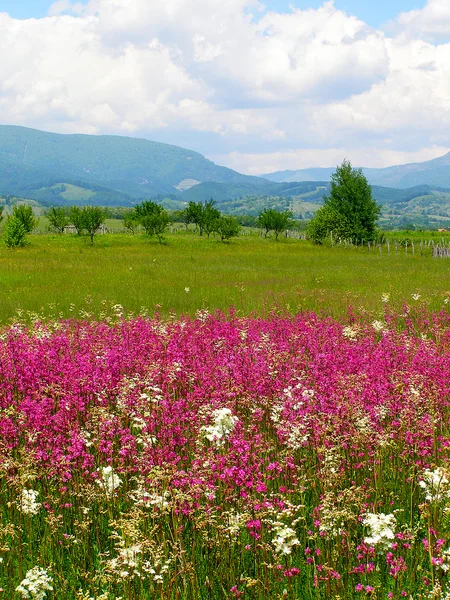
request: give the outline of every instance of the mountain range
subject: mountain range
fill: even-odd
[[[430,185],[439,187],[450,188],[450,152],[441,157],[420,163],[414,163],[383,168],[361,168],[371,185],[405,189],[422,185]],[[316,180],[328,180],[335,171],[335,168],[319,168],[281,171],[262,175],[266,179],[279,183],[296,181],[297,182]]]
[[[146,197],[161,201],[168,208],[181,208],[189,201],[205,200],[213,197],[222,211],[237,214],[256,214],[267,206],[291,210],[301,218],[309,218],[323,201],[323,196],[328,192],[330,178],[335,168],[284,171],[253,177],[218,165],[196,152],[171,145],[130,137],[55,134],[17,126],[0,125],[0,195],[33,199],[44,205],[89,204],[111,206],[132,206]],[[363,169],[372,186],[373,195],[383,206],[384,215],[404,219],[412,215],[421,215],[422,221],[430,216],[450,220],[450,154],[427,162],[376,169]]]

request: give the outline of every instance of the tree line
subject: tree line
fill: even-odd
[[[307,226],[307,233],[313,242],[320,244],[332,233],[335,237],[363,241],[372,241],[377,235],[377,223],[381,207],[373,200],[370,185],[360,169],[353,169],[349,161],[344,161],[332,177],[330,195],[324,198],[324,204]],[[201,236],[216,233],[224,243],[239,234],[241,226],[236,217],[222,214],[215,205],[213,198],[207,201],[191,202],[177,215],[187,228],[193,223]],[[73,206],[69,208],[59,207],[52,207],[46,214],[52,229],[60,234],[71,224],[79,235],[87,235],[93,245],[95,235],[99,230],[109,213],[107,208],[96,206]],[[148,237],[157,237],[160,243],[164,242],[167,229],[172,220],[170,214],[159,204],[151,200],[144,200],[133,208],[123,211],[124,227],[133,234],[142,229]],[[12,213],[7,219],[3,234],[6,245],[10,247],[25,245],[26,235],[36,227],[36,221],[31,205],[21,204],[13,207]],[[292,228],[294,224],[292,212],[288,210],[281,211],[271,208],[266,208],[260,212],[255,224],[263,230],[266,237],[272,230],[277,241],[282,232]],[[3,207],[0,207],[0,220]]]

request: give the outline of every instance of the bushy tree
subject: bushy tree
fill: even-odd
[[[13,215],[7,218],[6,224],[3,231],[3,238],[6,245],[8,248],[23,246],[26,244],[26,239],[27,231],[22,221],[16,216]]]
[[[134,235],[137,230],[139,226],[139,220],[136,211],[133,209],[128,209],[123,216],[124,226],[128,231]]]
[[[86,206],[82,208],[82,220],[83,228],[87,233],[89,235],[91,244],[93,244],[95,235],[98,231],[104,222],[108,215],[107,209],[102,207],[96,206]]]
[[[164,240],[164,235],[170,222],[170,218],[166,210],[161,206],[152,201],[142,201],[142,203],[135,206],[135,210],[139,224],[143,227],[147,235],[152,236],[156,235],[161,244]]]
[[[373,240],[376,236],[377,223],[380,213],[380,207],[373,198],[371,187],[361,169],[353,169],[350,162],[346,160],[336,170],[331,179],[331,188],[329,196],[325,198],[325,202],[323,207],[309,225],[310,235],[317,243],[321,243],[324,238],[328,236],[330,232],[339,230],[340,236],[349,239],[365,241]],[[323,237],[318,236],[319,231]]]
[[[47,213],[46,215],[52,229],[61,234],[63,233],[65,228],[70,222],[67,210],[62,207],[52,207]]]
[[[326,237],[330,235],[330,231],[336,237],[346,238],[349,227],[347,220],[344,216],[333,208],[321,207],[316,213],[315,217],[310,222],[307,227],[308,237],[317,244],[321,244]]]
[[[215,208],[215,202],[212,198],[208,201],[198,202],[189,202],[186,212],[186,216],[187,222],[193,223],[198,227],[200,236],[205,232],[209,238],[214,229],[214,223],[221,215],[219,210]]]
[[[286,210],[282,212],[274,209],[267,208],[260,212],[257,220],[258,226],[265,230],[265,238],[270,231],[274,231],[277,242],[280,233],[288,229],[292,226],[292,214],[290,211]]]
[[[239,235],[240,230],[240,226],[236,218],[232,216],[222,215],[214,222],[214,231],[217,232],[223,242]]]
[[[19,220],[22,224],[26,232],[27,233],[31,233],[37,224],[37,220],[34,216],[32,206],[24,204],[16,204],[13,208],[12,216]]]
[[[93,244],[95,234],[97,233],[109,213],[106,208],[95,206],[88,206],[82,207],[76,206],[72,206],[69,211],[69,219],[76,229],[78,235],[81,235],[85,231],[90,238],[91,244]]]
[[[72,206],[68,212],[69,222],[74,226],[76,230],[78,235],[82,235],[84,228],[84,220],[83,213],[81,207],[77,206]]]

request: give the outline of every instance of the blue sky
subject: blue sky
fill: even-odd
[[[13,19],[0,19],[0,55],[8,58],[0,62],[0,122],[64,133],[131,135],[191,148],[224,165],[251,174],[309,167],[334,166],[347,157],[353,164],[377,167],[424,161],[448,153],[450,143],[450,0],[336,0],[325,5],[324,0],[263,0],[269,12],[250,23],[244,10],[248,0],[96,0],[97,20],[86,17],[45,19],[53,0],[0,0],[0,13],[7,12]],[[290,11],[291,2],[297,9],[311,9],[299,14]],[[60,10],[69,4],[64,0],[59,2]]]
[[[423,7],[426,0],[335,0],[335,7],[357,16],[372,26],[378,27],[401,12]],[[7,12],[15,18],[44,17],[53,1],[45,0],[0,0],[0,12]],[[270,9],[282,12],[288,11],[291,4],[301,9],[308,8],[317,8],[323,4],[323,0],[295,0],[291,2],[287,0],[265,0],[266,6]]]

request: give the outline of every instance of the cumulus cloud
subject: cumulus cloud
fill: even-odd
[[[62,132],[113,133],[137,135],[174,143],[195,136],[203,142],[195,147],[235,168],[252,172],[338,163],[345,156],[360,164],[378,161],[376,166],[434,154],[438,147],[445,151],[450,128],[450,76],[447,67],[450,56],[450,45],[440,42],[450,30],[450,10],[442,0],[429,0],[423,10],[400,14],[391,32],[373,29],[356,17],[337,9],[332,1],[325,1],[319,9],[293,10],[287,13],[267,12],[258,0],[173,0],[152,3],[147,0],[90,0],[86,3],[57,0],[44,19],[16,20],[0,13],[0,52],[9,59],[0,63],[0,109],[3,121]],[[311,151],[295,150],[311,146]]]
[[[428,0],[424,8],[409,11],[400,14],[394,23],[395,29],[400,33],[406,36],[437,42],[450,40],[450,3],[446,0]]]

